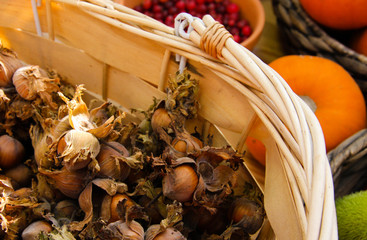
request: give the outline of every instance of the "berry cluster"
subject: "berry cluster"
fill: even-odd
[[[224,25],[224,27],[233,35],[235,42],[242,42],[248,38],[252,32],[252,30],[247,20],[241,17],[239,6],[235,3],[233,3],[229,0],[143,0],[142,3],[134,8],[135,10],[145,14],[172,27],[174,26],[174,20],[177,15],[182,12],[186,12],[196,17],[202,18],[205,14],[209,14],[217,21]]]

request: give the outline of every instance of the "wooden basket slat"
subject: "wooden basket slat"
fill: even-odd
[[[56,44],[45,39],[41,39],[37,36],[33,34],[8,28],[0,28],[0,36],[5,46],[8,46],[13,49],[18,49],[17,54],[19,58],[26,62],[37,64],[44,69],[48,69],[54,66],[58,66],[56,70],[63,73],[63,76],[71,81],[75,84],[85,84],[85,87],[98,95],[102,95],[102,87],[101,78],[103,74],[103,66],[101,62],[87,55],[82,51],[71,48],[66,48],[60,44]]]
[[[78,48],[83,49],[93,56],[123,71],[125,70],[157,86],[159,77],[161,60],[164,54],[164,48],[150,40],[143,38],[139,38],[129,33],[122,34],[124,41],[126,35],[126,42],[121,41],[121,35],[119,30],[110,27],[106,24],[94,19],[87,14],[80,16],[77,11],[71,7],[65,6],[64,10],[57,11],[53,14],[54,18],[55,34],[72,45]],[[210,99],[206,102],[204,97],[204,106],[209,106],[203,109],[203,114],[207,113],[213,115],[226,117],[230,120],[223,120],[213,121],[218,125],[240,133],[246,126],[246,120],[237,116],[240,111],[240,115],[244,116],[244,112],[248,113],[250,108],[246,103],[246,99],[239,94],[235,95],[230,86],[221,86],[221,92],[216,97],[223,99],[223,106],[228,106],[228,102],[232,102],[235,96],[243,99],[237,102],[242,102],[241,108],[228,114],[219,112],[222,106],[212,106],[213,101]],[[218,78],[204,69],[201,74],[207,76],[209,73],[207,86],[212,86],[216,84],[215,78]],[[169,73],[172,74],[177,70],[177,65],[174,61],[170,61]],[[95,31],[91,32],[87,24],[93,24]],[[109,38],[109,44],[104,44],[107,35]],[[196,69],[202,69],[200,64],[196,66]],[[77,17],[79,24],[73,23]],[[120,49],[119,53],[116,53],[115,48]],[[233,124],[229,122],[239,119]],[[114,38],[115,33],[119,38]],[[89,41],[92,37],[94,41]],[[130,60],[134,57],[134,61]]]
[[[0,13],[1,11],[0,18],[1,26],[5,27],[14,28],[19,28],[20,26],[27,31],[36,33],[36,29],[32,9],[31,1],[25,0],[15,1],[2,1],[0,5]],[[45,7],[41,6],[38,10],[41,14],[40,15],[40,22],[43,29],[46,29],[47,25],[46,26]]]

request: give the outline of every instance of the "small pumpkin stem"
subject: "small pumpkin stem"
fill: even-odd
[[[317,106],[315,102],[308,96],[306,96],[304,95],[299,97],[310,107],[313,112],[315,112],[317,108]]]

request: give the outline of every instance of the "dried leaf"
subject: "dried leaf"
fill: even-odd
[[[92,200],[93,186],[95,185],[105,191],[108,195],[112,196],[118,193],[125,193],[128,189],[126,184],[119,182],[117,182],[111,179],[106,179],[98,178],[92,180],[85,188],[80,194],[78,199],[79,205],[85,214],[84,219],[79,222],[71,222],[70,227],[71,231],[81,231],[86,224],[90,223],[93,217],[93,198]]]
[[[160,225],[162,229],[166,229],[167,228],[172,227],[178,223],[182,220],[182,215],[183,211],[181,202],[175,201],[171,204],[168,204],[167,207],[167,217],[161,221]]]
[[[199,85],[197,80],[193,79],[189,73],[186,70],[181,73],[177,72],[173,78],[169,78],[168,84],[167,97],[165,108],[171,113],[178,119],[187,119],[196,118],[199,107],[198,97]],[[183,123],[182,121],[179,122]]]
[[[51,232],[48,236],[49,240],[76,240],[72,233],[68,231],[67,225],[64,225],[60,228],[54,227],[55,230]]]
[[[4,195],[9,195],[10,193],[14,191],[11,181],[12,180],[4,175],[0,175],[0,191],[3,195],[6,194]]]
[[[137,151],[131,156],[125,157],[124,155],[122,158],[123,160],[130,168],[135,169],[143,169],[144,163],[143,153],[141,151]]]
[[[109,232],[109,235],[110,239],[132,240],[144,240],[144,230],[143,228],[139,223],[135,221],[131,221],[130,223],[120,221],[116,221],[107,225],[107,226],[104,230]]]
[[[220,165],[214,169],[212,173],[212,176],[205,181],[207,179],[204,179],[206,186],[206,190],[213,192],[217,192],[223,190],[223,189],[230,181],[232,174],[233,176],[234,171],[230,167],[222,165]]]

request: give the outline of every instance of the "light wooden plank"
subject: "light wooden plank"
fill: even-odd
[[[53,42],[29,33],[18,30],[0,27],[0,38],[6,47],[13,49],[17,53],[18,57],[28,64],[37,65],[45,69],[53,69],[62,74],[63,77],[73,84],[84,84],[87,89],[101,96],[102,84],[101,80],[102,78],[103,67],[102,63],[91,57],[78,49],[72,48],[60,43]]]

